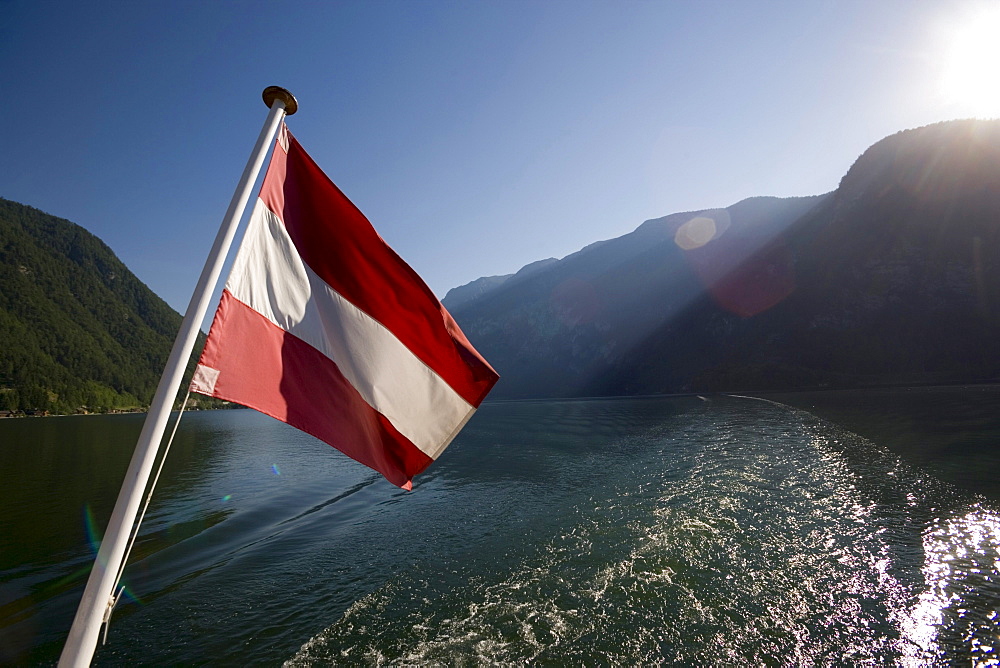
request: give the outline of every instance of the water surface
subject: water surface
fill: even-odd
[[[116,610],[108,645],[97,654],[98,666],[130,663],[244,665],[524,663],[627,664],[910,664],[988,661],[1000,657],[997,629],[1000,604],[1000,515],[995,502],[956,485],[889,448],[799,409],[758,399],[727,396],[497,403],[485,405],[442,458],[406,493],[307,436],[249,410],[186,414],[125,580],[132,597]],[[93,555],[87,526],[104,526],[141,424],[141,415],[0,421],[0,662],[48,662],[56,660]]]

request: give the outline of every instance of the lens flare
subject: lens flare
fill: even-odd
[[[729,230],[731,223],[731,216],[728,210],[724,209],[705,211],[686,222],[677,229],[674,239],[677,246],[686,251],[694,250],[702,247],[712,241],[720,238]]]
[[[95,559],[98,554],[102,540],[102,536],[97,524],[92,508],[89,503],[84,505],[83,513],[84,515],[84,528],[88,544]],[[132,592],[126,583],[123,575],[119,586],[124,587],[126,599],[142,605],[142,600]]]
[[[709,217],[698,216],[688,221],[679,227],[675,235],[675,242],[682,250],[692,250],[703,246],[713,239],[716,235],[717,230],[715,221]]]
[[[98,552],[102,538],[100,532],[97,527],[92,508],[89,503],[84,505],[84,527],[87,540],[92,552],[95,556]]]

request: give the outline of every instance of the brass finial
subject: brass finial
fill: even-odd
[[[285,114],[289,116],[295,114],[298,108],[297,100],[287,89],[277,86],[269,86],[263,90],[262,97],[269,109],[277,98],[285,104]]]

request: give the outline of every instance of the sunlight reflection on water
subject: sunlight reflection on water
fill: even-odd
[[[473,554],[460,553],[443,563],[419,564],[355,603],[339,620],[305,644],[285,665],[321,665],[332,660],[446,664],[460,657],[484,666],[524,662],[710,665],[935,665],[958,661],[995,666],[1000,527],[997,511],[929,478],[864,439],[783,405],[714,399],[668,428],[655,428],[628,438],[628,458],[602,458],[600,483],[547,508],[544,521],[533,521],[535,541],[507,538],[486,565]],[[625,450],[624,441],[611,439],[608,451]]]
[[[998,665],[1000,606],[1000,488],[991,501],[960,490],[851,431],[773,401],[715,397],[506,403],[484,406],[445,456],[406,494],[292,429],[247,410],[193,414],[179,440],[126,580],[143,598],[143,605],[123,605],[95,665],[341,664],[516,665],[532,662],[565,665]],[[77,548],[67,538],[29,553],[11,542],[0,555],[12,563],[0,578],[0,663],[53,664],[82,589],[70,589],[92,559],[81,532]],[[40,501],[60,498],[76,528],[81,495],[45,493],[73,458],[62,439],[43,449],[26,440],[24,447],[0,449],[22,485],[0,485],[8,498],[0,524],[31,539]],[[133,425],[127,417],[37,424],[68,425],[67,439],[89,425]],[[108,427],[80,451],[107,458]],[[983,401],[983,412],[993,419],[995,402]],[[36,486],[24,486],[34,464]]]
[[[933,521],[923,535],[924,564],[922,568],[926,587],[902,624],[905,638],[914,644],[921,652],[906,665],[924,665],[929,658],[943,659],[944,645],[956,641],[968,643],[970,658],[978,666],[1000,666],[1000,612],[997,605],[998,584],[995,578],[1000,569],[1000,515],[977,504],[964,514]],[[985,606],[969,599],[981,598],[991,592],[993,601]]]

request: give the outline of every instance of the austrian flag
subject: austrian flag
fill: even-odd
[[[243,243],[237,255],[191,385],[193,391],[247,406],[304,430],[385,476],[391,483],[410,489],[412,477],[434,461],[462,428],[499,378],[472,346],[453,319],[417,274],[385,243],[362,214],[326,176],[282,125]]]

